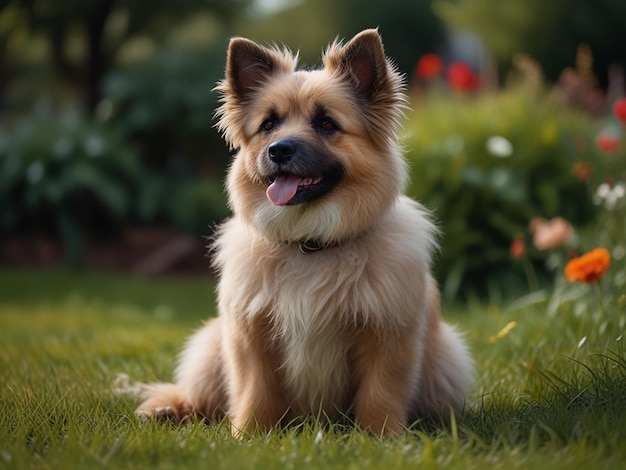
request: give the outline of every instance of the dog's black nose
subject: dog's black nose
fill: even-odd
[[[268,148],[269,158],[274,162],[278,164],[282,164],[288,162],[295,155],[297,147],[296,143],[290,140],[287,139],[279,141],[273,142]]]

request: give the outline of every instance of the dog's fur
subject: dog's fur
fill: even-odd
[[[451,409],[460,410],[471,382],[472,361],[458,332],[440,320],[439,291],[429,272],[435,244],[435,229],[423,207],[402,195],[407,173],[396,136],[405,105],[402,78],[385,56],[377,30],[363,30],[345,45],[335,40],[324,53],[321,69],[297,70],[297,57],[285,49],[263,47],[241,37],[230,40],[225,79],[216,86],[222,97],[218,126],[231,146],[239,149],[227,177],[228,200],[234,215],[222,225],[213,246],[215,263],[220,273],[218,292],[219,314],[191,337],[181,356],[174,384],[152,384],[141,387],[144,400],[136,414],[181,420],[194,415],[211,420],[228,417],[235,435],[259,429],[268,432],[285,419],[310,415],[332,418],[353,413],[358,425],[378,435],[398,433],[416,418],[449,415]]]

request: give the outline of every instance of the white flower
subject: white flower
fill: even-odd
[[[513,152],[513,146],[511,142],[505,138],[501,136],[493,136],[486,140],[486,147],[488,152],[492,155],[496,157],[503,158],[510,157]]]
[[[620,199],[622,199],[625,195],[625,188],[622,182],[615,184],[612,189],[606,182],[599,185],[593,197],[594,204],[598,205],[603,204],[607,210],[613,210]]]

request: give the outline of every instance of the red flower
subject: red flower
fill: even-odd
[[[524,255],[525,251],[525,245],[523,239],[520,237],[516,237],[513,241],[510,248],[510,252],[511,256],[515,259],[519,259]]]
[[[470,92],[476,90],[479,85],[479,79],[465,62],[454,62],[449,67],[447,73],[448,84],[452,90],[459,92]]]
[[[415,72],[419,78],[427,81],[432,79],[439,75],[443,68],[443,64],[440,58],[436,54],[430,53],[421,56],[418,61],[416,67]]]
[[[596,139],[596,144],[600,150],[605,152],[610,153],[617,151],[620,147],[620,139],[610,134],[606,133],[601,133]]]
[[[610,254],[605,248],[597,248],[579,257],[569,261],[565,268],[565,277],[571,282],[577,281],[589,284],[601,279],[610,265]]]
[[[620,120],[622,123],[626,124],[626,98],[621,98],[623,99],[618,100],[614,105],[613,111],[618,120]]]

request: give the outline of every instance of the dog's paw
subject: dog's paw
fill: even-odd
[[[176,424],[182,423],[193,415],[192,408],[185,403],[181,402],[176,403],[167,401],[161,397],[153,397],[143,402],[135,411],[135,415],[142,421],[154,420]]]
[[[147,407],[143,405],[136,410],[135,409],[135,414],[141,421],[147,421],[153,419],[160,421],[166,421],[174,423],[178,423],[181,419],[176,409],[172,406],[167,405],[154,407]]]

